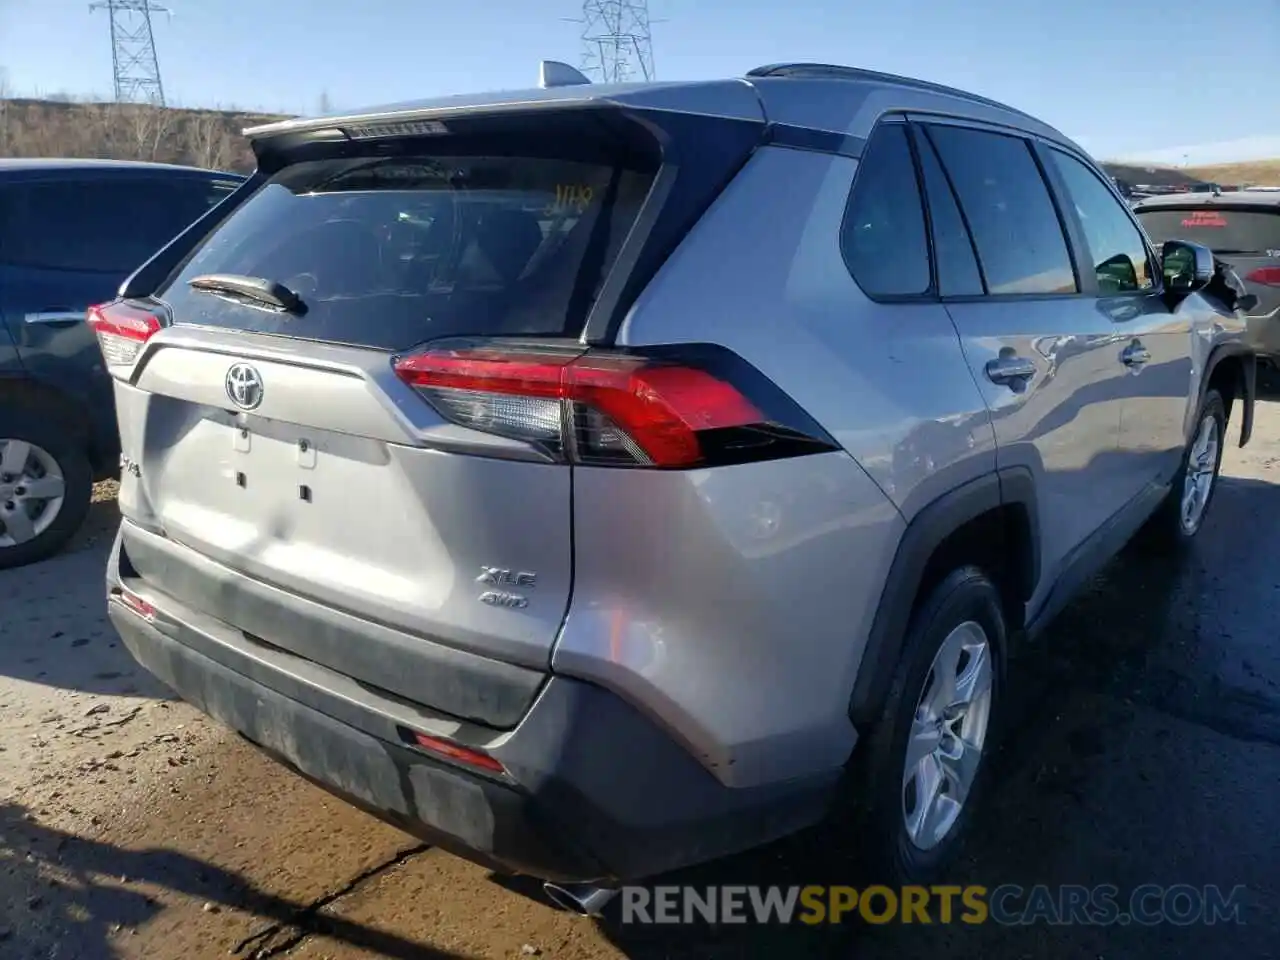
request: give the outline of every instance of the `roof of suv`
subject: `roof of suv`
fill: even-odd
[[[1165,207],[1183,208],[1194,206],[1214,206],[1221,207],[1244,206],[1256,207],[1263,206],[1274,206],[1280,209],[1280,191],[1248,190],[1226,191],[1220,194],[1208,193],[1183,193],[1159,195],[1144,198],[1133,207],[1135,211],[1143,211]]]
[[[242,180],[244,175],[190,166],[129,160],[78,158],[2,158],[0,162],[0,175],[7,173],[47,172],[53,173],[86,170],[154,171],[200,175],[223,178],[231,176]]]
[[[244,130],[251,141],[349,126],[447,118],[451,116],[605,103],[642,108],[675,110],[765,122],[778,122],[865,138],[880,115],[896,111],[944,112],[1020,129],[1080,149],[1056,129],[1014,108],[974,94],[930,82],[846,66],[811,63],[785,63],[755,68],[741,77],[717,80],[615,84],[578,83],[513,91],[468,94],[375,106],[340,115],[279,121]]]

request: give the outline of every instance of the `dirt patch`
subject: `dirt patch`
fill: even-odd
[[[109,487],[102,487],[91,519],[67,553],[24,570],[0,572],[0,829],[0,956],[8,960],[67,957],[89,960],[187,960],[294,957],[310,960],[446,960],[541,957],[581,960],[686,958],[948,955],[1021,956],[1037,952],[1005,930],[966,931],[968,947],[935,930],[939,947],[926,949],[925,931],[879,929],[856,943],[815,930],[619,930],[557,911],[542,899],[536,884],[503,878],[429,847],[325,794],[170,696],[129,659],[105,618],[102,575],[117,518]],[[1009,778],[994,801],[983,859],[1003,876],[1109,882],[1123,866],[1140,881],[1180,882],[1190,876],[1177,851],[1190,845],[1126,840],[1146,820],[1183,818],[1179,837],[1209,836],[1195,870],[1231,862],[1221,882],[1274,874],[1275,834],[1267,810],[1268,747],[1183,725],[1189,753],[1161,762],[1151,726],[1173,723],[1148,705],[1168,707],[1168,697],[1108,693],[1100,667],[1087,697],[1073,687],[1050,704],[1095,718],[1104,710],[1130,717],[1147,703],[1146,739],[1115,756],[1116,719],[1089,737],[1080,716],[1061,753],[1042,746],[1026,760],[1009,754]],[[1232,619],[1233,604],[1261,610],[1257,556],[1239,557],[1239,517],[1275,526],[1267,507],[1280,469],[1280,392],[1271,387],[1249,449],[1228,448],[1223,470],[1238,483],[1219,503],[1220,522],[1198,547],[1200,557],[1225,556],[1214,568],[1223,600],[1196,596],[1184,616],[1187,655],[1231,649],[1247,674],[1276,679],[1271,631]],[[849,882],[833,852],[803,838],[695,872],[697,884]],[[1169,770],[1183,778],[1195,760],[1205,783],[1230,785],[1251,815],[1219,816],[1216,804],[1167,789]],[[1183,655],[1180,638],[1161,628],[1136,648],[1134,689],[1160,677],[1161,660]],[[1112,955],[1117,944],[1064,928],[1035,933],[1056,938],[1055,955]],[[1139,595],[1149,616],[1154,597],[1128,590],[1110,607],[1095,595],[1086,631],[1114,616],[1133,622],[1132,600]],[[1126,942],[1121,952],[1130,957],[1175,956],[1174,930],[1149,949]],[[1254,948],[1229,951],[1252,957],[1275,936],[1265,923],[1251,927]],[[1116,780],[1144,757],[1153,772]],[[1055,673],[1054,688],[1084,681]],[[1052,732],[1057,714],[1034,720]]]

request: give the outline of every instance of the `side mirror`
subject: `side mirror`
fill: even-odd
[[[1213,253],[1209,248],[1194,242],[1179,240],[1169,240],[1164,243],[1162,253],[1162,270],[1166,287],[1169,291],[1180,294],[1191,294],[1204,288],[1213,280],[1215,273],[1215,261]]]

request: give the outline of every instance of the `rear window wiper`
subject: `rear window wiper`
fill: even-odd
[[[222,296],[253,306],[261,306],[297,315],[306,313],[306,305],[298,294],[283,284],[269,279],[233,274],[213,274],[194,277],[187,284],[194,290]]]

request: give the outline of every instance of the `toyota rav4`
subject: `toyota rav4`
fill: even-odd
[[[479,862],[551,881],[558,897],[589,907],[619,884],[756,846],[833,816],[865,823],[864,850],[902,879],[927,879],[948,863],[972,818],[1007,689],[1005,664],[1140,527],[1177,545],[1205,523],[1232,414],[1249,439],[1255,363],[1210,251],[1187,241],[1153,248],[1109,178],[1070,139],[1020,111],[946,87],[839,66],[769,66],[726,81],[596,86],[553,64],[539,90],[412,104],[249,129],[259,169],[198,236],[160,252],[89,316],[113,377],[123,452],[122,522],[107,576],[110,616],[135,658],[191,702],[315,781],[403,828]]]

